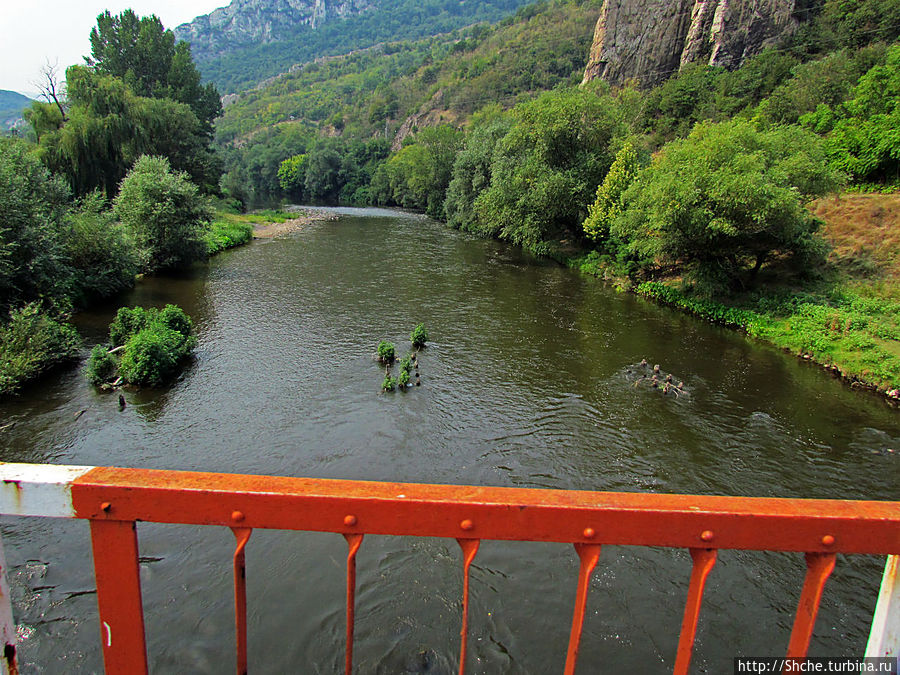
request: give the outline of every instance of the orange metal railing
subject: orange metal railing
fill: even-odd
[[[247,672],[246,597],[244,551],[255,527],[342,533],[348,544],[346,596],[346,673],[352,672],[357,553],[366,534],[456,538],[463,552],[463,599],[459,672],[465,671],[468,627],[469,569],[482,539],[574,543],[580,562],[565,673],[575,672],[591,576],[604,544],[687,548],[693,562],[674,671],[677,675],[688,672],[705,584],[721,548],[804,552],[807,568],[787,652],[788,659],[806,656],[825,583],[834,567],[837,554],[900,554],[900,502],[783,499],[622,493],[411,484],[87,467],[66,483],[72,510],[58,514],[32,500],[32,491],[43,478],[5,478],[0,463],[0,477],[7,486],[15,482],[15,494],[0,494],[0,512],[27,515],[62,515],[90,520],[104,657],[107,673],[147,672],[147,661],[139,578],[136,521],[227,526],[237,537],[234,557],[237,673]]]

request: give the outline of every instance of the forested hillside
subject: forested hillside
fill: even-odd
[[[287,13],[266,2],[231,3],[247,5],[246,9],[238,7],[236,20],[220,26],[198,19],[177,29],[178,36],[192,43],[193,52],[206,80],[214,82],[223,93],[239,92],[266,79],[287,71],[293,66],[323,57],[345,54],[381,43],[424,38],[445,33],[480,22],[495,22],[512,13],[528,0],[381,0],[368,3],[309,3],[308,11]],[[318,22],[313,17],[321,4],[324,13]],[[335,8],[341,10],[346,6],[346,16],[332,13]],[[295,14],[290,22],[284,18]]]
[[[5,90],[0,90],[0,130],[8,130],[18,121],[22,120],[24,111],[31,103],[31,99],[16,92]]]
[[[370,155],[383,159],[415,128],[445,123],[463,125],[475,111],[490,105],[510,108],[519,98],[563,84],[573,85],[580,81],[600,4],[599,0],[583,2],[536,3],[494,26],[478,25],[455,33],[413,42],[397,42],[341,57],[309,63],[259,89],[248,91],[226,108],[224,116],[217,122],[217,141],[226,156],[226,185],[248,201],[265,201],[285,195],[277,176],[281,160],[310,151],[341,155],[354,165],[362,152],[364,164],[371,161]],[[367,184],[373,167],[361,168],[365,176],[359,177],[357,167],[345,166],[339,170],[352,179],[337,188],[344,201],[358,203],[369,201],[364,191],[353,197],[358,188]],[[325,195],[315,192],[307,197],[321,200]],[[304,196],[292,189],[293,198]]]

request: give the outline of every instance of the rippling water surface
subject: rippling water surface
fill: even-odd
[[[170,390],[125,393],[130,405],[120,413],[114,396],[95,392],[74,368],[28,390],[22,399],[0,405],[0,419],[17,425],[0,433],[4,460],[397,481],[629,491],[898,500],[900,429],[897,413],[876,397],[850,390],[809,364],[667,309],[660,308],[495,242],[472,239],[421,217],[388,211],[342,209],[340,220],[316,224],[284,239],[253,242],[180,277],[148,279],[119,304],[179,304],[195,318],[199,339],[196,360]],[[355,660],[361,673],[456,672],[461,576],[459,547],[445,540],[367,537],[359,556]],[[342,670],[345,542],[337,535],[255,531],[248,547],[250,671],[332,673]],[[484,542],[473,566],[470,653],[471,673],[535,673],[562,672],[578,561],[569,545]],[[230,560],[234,539],[227,529],[140,524],[141,566],[151,666],[159,672],[220,673],[233,668]],[[88,531],[84,522],[3,519],[3,532],[22,641],[21,660],[32,672],[88,672],[102,669]],[[581,660],[583,672],[671,672],[690,566],[687,551],[606,547],[592,583]],[[696,672],[730,672],[733,655],[783,654],[804,572],[802,555],[725,552],[710,579],[695,654]],[[839,559],[821,610],[811,654],[860,654],[864,647],[883,561],[859,556]],[[370,357],[380,338],[407,347],[409,331],[425,321],[432,340],[420,357],[422,386],[405,393],[379,394],[382,372]],[[683,381],[688,394],[676,398],[633,383],[642,357]],[[101,341],[114,307],[77,317],[89,342]]]

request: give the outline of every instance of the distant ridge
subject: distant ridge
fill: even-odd
[[[11,129],[23,120],[23,111],[31,105],[32,99],[13,91],[5,90],[0,90],[0,126],[5,132]]]
[[[241,92],[270,77],[286,72],[295,64],[311,61],[319,57],[343,54],[379,43],[411,40],[449,32],[478,22],[495,22],[513,13],[531,0],[233,0],[229,5],[175,28],[176,37],[191,43],[192,53],[205,79],[215,83],[222,94]]]

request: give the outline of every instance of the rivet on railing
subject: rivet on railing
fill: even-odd
[[[352,527],[356,525],[358,521],[356,515],[346,515],[343,520],[344,525],[348,527]]]
[[[245,516],[242,511],[236,510],[232,512],[231,516],[232,520],[236,522],[240,522],[244,520]]]
[[[714,535],[713,531],[709,530],[705,530],[700,534],[700,539],[705,542],[709,542],[714,539]]]
[[[460,527],[462,530],[469,531],[474,528],[474,524],[470,519],[465,519],[460,523]]]
[[[594,529],[589,527],[583,530],[583,537],[587,539],[592,539],[595,537],[596,533]]]
[[[101,503],[100,507],[103,512],[107,513],[111,510],[112,506],[110,502],[105,502]]]
[[[829,534],[822,537],[821,542],[824,546],[830,546],[834,545],[835,541],[835,537]]]

